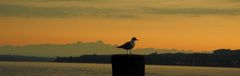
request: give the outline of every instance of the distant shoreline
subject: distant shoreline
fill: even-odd
[[[160,65],[179,66],[194,66],[213,67],[230,67],[239,68],[240,66],[240,50],[218,49],[220,50],[215,50],[214,53],[166,53],[162,54],[154,53],[148,55],[144,55],[146,60],[146,65]],[[111,55],[89,55],[75,56],[51,57],[38,57],[34,56],[14,55],[0,55],[0,61],[17,62],[47,62],[66,63],[87,63],[106,64],[110,64],[111,62]]]

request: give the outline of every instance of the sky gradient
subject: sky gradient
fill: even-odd
[[[20,0],[0,0],[0,45],[16,45],[39,44],[51,43],[54,44],[61,44],[72,43],[77,41],[90,42],[100,40],[113,45],[119,45],[129,40],[132,36],[136,36],[140,40],[137,44],[137,48],[170,48],[192,50],[211,50],[221,48],[239,49],[240,37],[240,20],[240,0],[163,0]]]

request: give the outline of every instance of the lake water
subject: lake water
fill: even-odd
[[[0,62],[0,76],[112,76],[111,65],[109,64],[98,64],[78,63],[59,63],[41,62]],[[144,76],[240,76],[240,69],[238,68],[225,68],[207,67],[200,67],[180,66],[170,66],[150,65],[146,65],[146,75]]]

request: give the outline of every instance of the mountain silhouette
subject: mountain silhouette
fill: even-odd
[[[117,47],[109,44],[106,44],[103,42],[99,40],[95,42],[81,42],[79,41],[75,43],[67,44],[43,44],[35,45],[17,46],[6,45],[4,46],[0,46],[0,54],[5,55],[9,55],[9,54],[13,55],[17,55],[34,56],[47,57],[66,56],[73,56],[90,55],[95,54],[100,55],[119,54],[125,54],[126,52],[122,50],[124,49],[115,48]],[[154,52],[161,53],[172,53],[181,52],[190,53],[194,51],[188,51],[172,49],[160,49],[148,48],[144,48],[142,49],[134,49],[134,54],[145,54],[143,55],[149,54]]]

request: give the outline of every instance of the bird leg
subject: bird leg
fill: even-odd
[[[131,50],[128,50],[130,51],[130,55],[131,53],[132,55]]]

